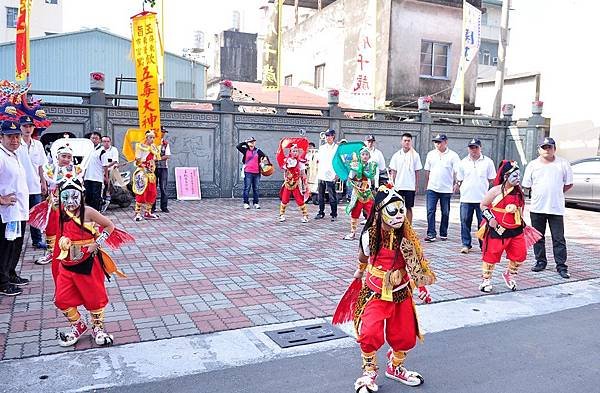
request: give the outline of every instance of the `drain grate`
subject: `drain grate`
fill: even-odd
[[[347,337],[345,333],[327,322],[322,324],[310,325],[265,332],[264,333],[282,348],[286,348],[332,340]]]

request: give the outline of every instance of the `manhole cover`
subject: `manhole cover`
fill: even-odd
[[[286,348],[332,340],[347,337],[347,336],[344,332],[328,323],[324,323],[322,324],[310,325],[265,332],[266,335],[282,348]]]

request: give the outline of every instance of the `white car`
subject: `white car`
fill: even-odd
[[[600,207],[600,156],[583,159],[571,162],[573,174],[573,188],[568,191],[565,195],[566,202],[570,204],[579,204]]]

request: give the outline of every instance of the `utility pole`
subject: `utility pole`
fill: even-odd
[[[498,61],[495,80],[495,95],[493,107],[493,112],[492,117],[499,118],[501,114],[502,98],[504,83],[506,48],[508,44],[509,11],[511,4],[511,0],[503,0],[500,31],[500,43],[498,53]]]

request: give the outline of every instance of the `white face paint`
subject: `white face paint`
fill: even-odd
[[[63,190],[60,194],[61,203],[65,209],[72,212],[78,210],[81,205],[81,193],[78,191],[73,189]]]
[[[520,181],[520,171],[516,170],[509,175],[507,179],[508,182],[513,185],[519,185]]]
[[[381,211],[382,217],[383,222],[395,229],[399,228],[403,225],[405,218],[405,205],[403,201],[396,201],[390,203],[384,207]]]

